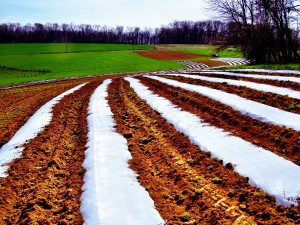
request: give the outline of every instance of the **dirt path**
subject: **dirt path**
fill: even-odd
[[[235,173],[230,165],[223,167],[221,161],[210,158],[210,154],[202,151],[196,146],[192,144],[186,136],[178,132],[168,123],[163,119],[135,94],[127,82],[122,79],[116,79],[109,87],[109,102],[117,122],[117,130],[127,138],[130,152],[134,158],[130,161],[131,168],[138,173],[140,182],[149,192],[163,218],[169,224],[244,224],[255,221],[264,224],[270,224],[275,221],[280,221],[291,225],[294,221],[286,217],[285,213],[279,211],[280,207],[276,207],[273,199],[248,184],[246,179]]]

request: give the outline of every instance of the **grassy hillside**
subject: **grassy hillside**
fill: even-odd
[[[194,45],[178,44],[174,44],[172,45],[157,45],[158,49],[167,50],[173,50],[181,52],[188,53],[197,54],[203,56],[211,57],[214,53],[218,53],[219,57],[238,58],[244,57],[243,56],[241,52],[238,48],[233,48],[235,47],[225,49],[220,51],[217,50],[217,46],[209,45]]]
[[[48,79],[68,77],[89,75],[111,73],[156,70],[183,68],[184,67],[173,62],[162,61],[146,58],[136,54],[132,51],[133,45],[101,44],[67,44],[68,53],[65,53],[65,44],[5,44],[0,46],[0,66],[5,66],[10,68],[0,68],[0,85]],[[151,49],[153,46],[143,45],[135,45],[133,49]],[[41,73],[42,70],[48,70],[52,73]]]
[[[21,43],[19,44],[0,44],[0,55],[7,55],[40,54],[54,53],[77,52],[82,52],[105,51],[132,51],[133,49],[138,50],[146,50],[153,49],[153,46],[147,45],[141,45],[121,44],[96,44],[74,43],[58,43],[26,44]]]

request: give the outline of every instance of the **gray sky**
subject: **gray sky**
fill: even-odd
[[[175,20],[187,20],[196,21],[209,19],[209,15],[205,9],[205,0],[1,0],[0,15],[0,23],[14,22],[18,22],[24,25],[28,23],[33,23],[37,22],[42,23],[66,23],[100,25],[105,25],[114,27],[117,25],[128,26],[150,27],[154,28],[169,24]]]

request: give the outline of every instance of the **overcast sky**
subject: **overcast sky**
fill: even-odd
[[[23,25],[36,22],[43,23],[66,23],[100,25],[106,25],[112,27],[119,25],[126,27],[138,26],[142,28],[147,27],[153,28],[168,24],[176,20],[187,20],[196,21],[208,19],[210,18],[205,5],[205,0],[1,0],[0,15],[0,23],[17,22]]]

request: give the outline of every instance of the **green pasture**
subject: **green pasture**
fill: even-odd
[[[197,54],[203,56],[205,56],[209,58],[214,54],[216,53],[220,56],[218,57],[235,58],[239,58],[243,57],[242,53],[239,48],[233,47],[227,48],[222,50],[218,50],[219,46],[210,45],[206,45],[180,44],[170,44],[168,45],[157,45],[157,48],[163,50],[172,50],[187,53]]]
[[[0,44],[0,55],[19,55],[42,54],[50,54],[79,52],[90,52],[113,51],[121,51],[144,50],[148,50],[153,49],[153,46],[147,45],[142,45],[120,44],[96,44],[74,43],[47,43],[35,44],[37,43],[31,44],[19,43],[17,44]]]
[[[64,44],[5,44],[0,46],[0,65],[16,69],[10,69],[0,68],[0,85],[42,80],[78,76],[112,73],[123,72],[132,72],[183,68],[184,66],[172,62],[156,60],[143,57],[137,54],[132,51],[133,45],[127,45],[93,44],[68,44],[68,53],[64,52]],[[153,46],[143,45],[135,45],[133,49],[151,49]],[[50,70],[52,73],[38,73],[42,70]],[[26,70],[25,72],[20,70]]]

